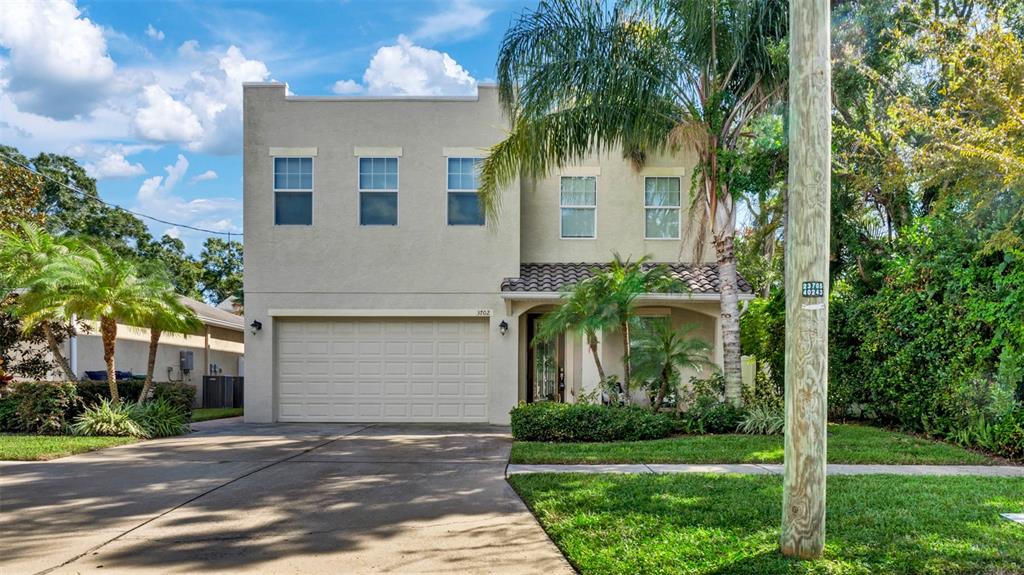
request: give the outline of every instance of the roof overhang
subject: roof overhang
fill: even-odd
[[[691,301],[700,302],[716,302],[721,300],[721,295],[717,293],[691,293],[689,294],[646,294],[638,296],[637,300],[641,302]],[[506,300],[528,301],[547,300],[561,301],[563,294],[558,292],[517,292],[507,291],[501,293],[501,297]],[[749,293],[740,293],[737,298],[742,301],[753,300],[755,296]]]

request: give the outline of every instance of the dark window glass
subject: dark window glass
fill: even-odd
[[[275,225],[312,225],[312,192],[275,192]]]
[[[398,196],[397,192],[365,192],[360,194],[360,225],[389,225],[393,226],[398,224],[398,214],[397,210]]]
[[[485,224],[485,219],[477,192],[449,192],[448,197],[448,225],[470,225],[481,226]]]

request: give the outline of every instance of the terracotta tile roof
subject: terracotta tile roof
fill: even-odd
[[[594,268],[606,269],[609,264],[583,263],[530,263],[521,265],[519,277],[505,278],[501,285],[501,292],[560,292],[568,286],[591,276]],[[676,277],[687,285],[694,294],[715,294],[719,292],[718,275],[718,266],[714,264],[703,264],[665,263]],[[753,293],[750,284],[743,278],[739,276],[738,281],[740,293]]]

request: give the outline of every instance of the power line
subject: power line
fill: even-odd
[[[13,164],[47,180],[80,195],[84,199],[92,200],[109,207],[114,208],[135,216],[152,220],[163,224],[192,230],[209,234],[220,235],[227,236],[230,242],[232,236],[236,236],[243,237],[243,233],[228,232],[212,230],[194,226],[169,221],[142,213],[133,211],[116,204],[105,201],[97,195],[95,196],[90,195],[83,191],[68,185],[53,178],[29,166],[24,164],[0,151],[0,156],[6,159]]]

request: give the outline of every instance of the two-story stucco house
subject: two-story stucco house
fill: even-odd
[[[588,348],[571,332],[552,345],[530,346],[536,321],[557,303],[561,286],[585,277],[594,264],[610,261],[614,252],[635,258],[646,254],[671,266],[693,291],[687,295],[654,295],[641,299],[641,313],[668,317],[673,324],[699,323],[698,334],[712,344],[714,361],[722,360],[716,266],[708,261],[689,264],[695,235],[686,224],[692,160],[653,158],[640,171],[617,155],[601,154],[536,181],[520,181],[504,191],[499,221],[486,220],[476,198],[476,165],[490,147],[504,137],[507,127],[494,86],[480,86],[477,97],[288,97],[284,83],[245,84],[244,123],[245,316],[247,331],[246,421],[461,422],[508,423],[510,409],[522,401],[574,401],[599,380]],[[621,370],[622,342],[617,334],[603,337],[599,351],[610,374]]]

